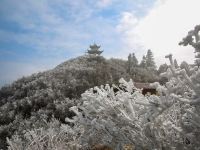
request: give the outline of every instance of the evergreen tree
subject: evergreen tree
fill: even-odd
[[[138,61],[134,53],[132,53],[132,66],[134,67],[138,66]]]
[[[131,74],[133,77],[135,79],[137,75],[137,73],[138,61],[134,53],[132,53],[132,58],[131,56],[132,63],[131,70]]]
[[[127,72],[130,73],[131,71],[131,54],[129,54],[128,57],[128,62],[127,66],[128,64],[128,68]]]
[[[150,68],[156,70],[156,66],[154,60],[153,54],[151,50],[149,49],[147,52],[146,58],[146,62],[147,68]]]
[[[141,61],[140,66],[140,67],[145,68],[146,68],[147,64],[146,66],[146,57],[144,55]]]
[[[129,53],[128,60],[128,72],[130,73],[134,72],[135,69],[138,65],[138,61],[134,53],[130,54]]]

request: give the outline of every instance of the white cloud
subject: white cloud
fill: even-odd
[[[112,0],[100,0],[97,2],[97,6],[101,8],[103,8],[109,6],[112,2]]]
[[[117,28],[120,32],[124,32],[129,31],[131,26],[133,27],[134,26],[138,23],[138,19],[135,17],[133,13],[127,12],[123,12],[122,15],[122,19],[121,17],[120,23],[117,27]]]
[[[193,64],[194,56],[193,49],[190,47],[182,47],[178,45],[179,41],[185,36],[186,36],[188,31],[194,28],[195,25],[199,24],[200,12],[199,5],[200,7],[200,0],[157,0],[154,6],[144,18],[137,20],[133,13],[126,12],[122,16],[121,21],[118,27],[123,35],[124,41],[127,47],[131,48],[140,49],[138,52],[136,49],[136,54],[141,57],[141,55],[145,53],[145,51],[141,51],[141,46],[143,50],[152,49],[153,53],[154,51],[155,58],[158,63],[162,63],[166,61],[164,58],[165,54],[171,53],[180,61],[178,62],[185,60]]]

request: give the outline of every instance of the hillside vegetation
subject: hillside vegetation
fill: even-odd
[[[26,130],[35,129],[42,127],[47,127],[46,123],[50,121],[54,118],[58,119],[62,123],[66,124],[65,119],[67,117],[71,118],[75,114],[68,109],[82,100],[80,100],[81,94],[85,92],[88,89],[97,86],[108,84],[117,84],[119,79],[122,77],[128,80],[128,79],[132,78],[138,81],[153,81],[157,80],[156,70],[152,71],[150,75],[144,72],[148,69],[143,68],[138,65],[132,68],[131,73],[128,64],[128,62],[120,59],[106,59],[101,56],[92,56],[84,55],[86,56],[81,56],[62,63],[53,69],[26,77],[24,77],[14,82],[10,85],[2,87],[0,91],[0,149],[6,149],[6,137],[10,137],[14,134],[22,135]]]

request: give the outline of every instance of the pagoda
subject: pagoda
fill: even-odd
[[[92,45],[90,45],[90,49],[87,50],[87,53],[91,55],[99,56],[103,51],[99,50],[101,46],[97,46],[95,43]]]

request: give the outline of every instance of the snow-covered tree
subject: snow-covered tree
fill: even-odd
[[[138,66],[138,61],[135,55],[135,53],[132,53],[132,60],[133,66],[136,66],[134,67]]]
[[[143,56],[140,64],[140,67],[145,68],[146,68],[146,58],[147,57]]]
[[[168,68],[168,66],[165,62],[165,64],[160,65],[158,71],[158,75],[160,75],[162,73],[166,72]],[[159,83],[163,85],[164,84],[169,80],[165,77],[163,77],[159,76]]]
[[[132,60],[131,54],[128,55],[128,60],[127,64],[128,70],[127,70],[129,74],[131,72]]]
[[[147,68],[154,69],[155,71],[156,67],[153,54],[151,50],[149,49],[147,52],[146,58],[146,62]]]
[[[180,65],[181,70],[182,69],[186,69],[185,70],[188,75],[191,75],[190,70],[191,68],[189,64],[185,61],[183,61]]]
[[[159,66],[158,73],[159,74],[166,72],[168,68],[168,66],[165,62],[165,64],[162,64]]]
[[[194,29],[188,32],[188,35],[184,38],[182,40],[179,44],[179,45],[188,46],[186,45],[191,45],[195,50],[196,56],[195,56],[196,58],[195,63],[199,68],[200,64],[200,37],[199,33],[200,29],[200,25],[196,25]]]
[[[175,58],[174,60],[174,64],[175,68],[178,68],[179,67],[178,64],[177,60]]]
[[[128,72],[130,73],[135,72],[135,70],[138,65],[138,61],[134,53],[130,54],[129,53],[128,60]]]
[[[124,145],[129,144],[133,144],[131,145],[143,148],[146,142],[142,141],[146,137],[142,133],[140,125],[141,125],[143,120],[140,120],[139,117],[143,112],[144,110],[140,104],[137,104],[136,99],[140,103],[144,103],[148,100],[141,94],[141,91],[135,88],[132,81],[127,82],[121,78],[119,87],[113,85],[111,88],[109,85],[94,88],[89,90],[82,94],[82,98],[84,101],[82,105],[72,107],[71,110],[76,113],[77,116],[72,119],[66,119],[66,121],[74,123],[79,128],[83,128],[84,132],[80,139],[80,144],[84,147],[88,147],[88,145],[103,144],[108,145],[115,149],[122,149]],[[114,92],[117,88],[118,92]],[[134,90],[137,90],[133,93],[133,92]],[[147,123],[147,119],[143,119],[146,120]]]

